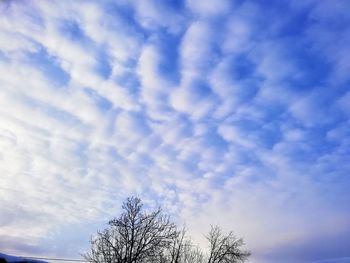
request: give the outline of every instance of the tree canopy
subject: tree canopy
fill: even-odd
[[[90,239],[91,246],[90,251],[84,255],[85,259],[94,263],[228,263],[245,262],[250,255],[250,252],[242,249],[244,243],[242,238],[236,238],[232,231],[225,235],[218,226],[212,226],[210,231],[206,238],[208,242],[208,251],[204,251],[197,246],[195,246],[187,236],[184,228],[180,229],[171,221],[169,215],[165,214],[160,208],[150,212],[145,211],[141,199],[137,197],[129,197],[122,205],[123,213],[118,217],[113,219],[108,222],[108,227],[102,231],[98,231],[96,236]]]

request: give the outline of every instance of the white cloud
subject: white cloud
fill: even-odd
[[[350,114],[350,92],[347,92],[346,94],[339,99],[337,103],[338,105],[345,114],[349,116]]]
[[[201,84],[196,83],[191,83],[191,84],[177,88],[170,96],[170,103],[173,108],[178,111],[190,115],[194,119],[201,119],[209,115],[209,114],[213,109],[216,104],[216,100],[215,97],[210,97],[206,95],[195,92],[199,88],[196,86]]]
[[[247,134],[242,134],[237,128],[232,125],[222,124],[224,125],[219,126],[218,131],[219,134],[226,140],[235,144],[243,146],[243,147],[254,148],[254,142],[249,139],[246,135]]]
[[[0,44],[0,48],[3,52],[7,53],[12,55],[10,56],[15,56],[17,52],[18,53],[25,51],[33,52],[37,51],[38,47],[38,45],[22,35],[5,31],[1,31],[3,32],[0,32],[0,37],[2,40]]]
[[[192,0],[187,0],[187,5],[191,11],[202,16],[219,16],[227,14],[230,10],[234,1],[222,0],[218,0],[214,2],[209,0],[198,1]]]
[[[255,63],[257,63],[258,73],[262,74],[268,81],[274,82],[298,76],[300,73],[293,61],[288,54],[288,50],[286,50],[282,42],[269,42],[265,42],[259,43],[259,45],[254,51],[252,58]]]
[[[324,88],[319,88],[311,92],[306,95],[295,100],[291,105],[289,109],[293,116],[300,120],[303,124],[307,126],[311,126],[322,123],[328,123],[333,121],[335,116],[328,114],[333,111],[334,105],[328,103],[329,97],[327,95],[327,90]],[[323,106],[327,103],[327,108]]]
[[[109,80],[110,81],[103,81],[97,86],[95,88],[96,91],[105,98],[112,102],[116,108],[120,108],[127,111],[138,111],[140,108],[139,102],[136,99],[128,90],[127,88],[124,88]]]
[[[185,17],[179,14],[179,10],[172,9],[165,5],[164,2],[155,0],[139,0],[134,2],[134,7],[136,10],[138,20],[143,27],[149,30],[155,30],[159,27],[166,27],[167,31],[173,34],[176,34],[183,30],[183,25],[185,21]]]
[[[63,240],[65,228],[84,222],[95,225],[116,214],[123,197],[137,193],[154,205],[159,203],[174,214],[179,222],[184,221],[195,238],[201,242],[205,227],[217,222],[226,230],[233,228],[239,236],[244,236],[251,250],[273,249],[278,243],[291,244],[324,229],[332,230],[327,226],[338,224],[337,232],[346,229],[348,216],[344,208],[348,197],[343,188],[348,182],[341,176],[349,170],[347,156],[349,145],[348,123],[341,118],[349,114],[349,92],[332,91],[334,82],[321,79],[325,87],[312,86],[304,90],[297,86],[309,72],[307,68],[300,69],[301,62],[293,56],[293,45],[279,35],[269,17],[263,20],[263,28],[256,22],[261,20],[258,4],[237,4],[227,1],[187,1],[184,7],[172,7],[156,1],[121,1],[112,6],[104,2],[71,3],[64,1],[10,5],[11,12],[1,17],[0,30],[0,105],[0,203],[0,236],[4,241],[20,238],[33,245],[43,244],[42,236]],[[63,85],[53,85],[51,77],[41,66],[53,65],[68,76]],[[331,61],[334,70],[346,69],[346,47]],[[111,69],[104,78],[96,69],[100,62]],[[72,23],[78,28],[69,33],[61,24]],[[44,60],[40,67],[30,59],[31,54]],[[314,32],[306,32],[306,41],[311,41]],[[169,36],[171,55],[164,47]],[[163,65],[170,61],[176,65],[170,69]],[[248,64],[248,73],[241,67],[243,62]],[[339,179],[345,180],[344,184],[332,184]],[[339,54],[345,54],[343,62]],[[80,244],[88,245],[87,239]],[[324,17],[316,12],[315,17]]]
[[[180,54],[182,70],[181,72],[183,81],[185,82],[194,77],[199,77],[210,68],[216,57],[213,53],[213,46],[215,42],[214,34],[213,30],[207,22],[203,21],[194,21],[188,28],[184,36],[183,37],[180,50]]]
[[[228,54],[237,54],[251,50],[257,44],[255,38],[255,29],[253,25],[253,19],[257,14],[257,10],[253,4],[245,4],[237,10],[235,10],[234,14],[230,16],[225,28],[224,41],[222,47],[223,51]]]

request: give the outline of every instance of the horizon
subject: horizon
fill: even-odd
[[[0,3],[0,252],[13,255],[76,258],[89,249],[89,237],[105,227],[108,220],[119,215],[123,201],[129,196],[138,195],[149,209],[161,206],[178,225],[185,225],[194,241],[204,248],[204,236],[211,225],[219,225],[225,232],[232,231],[244,240],[252,254],[248,263],[350,263],[350,11],[350,2],[346,0],[279,0],[157,0],[15,1],[7,0]]]

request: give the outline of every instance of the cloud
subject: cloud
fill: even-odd
[[[154,30],[160,28],[165,28],[169,33],[176,34],[182,30],[182,26],[186,20],[186,16],[180,15],[182,10],[184,12],[183,5],[180,0],[178,3],[174,2],[166,4],[162,1],[153,0],[151,1],[141,0],[139,1],[135,1],[133,6],[135,9],[137,15],[137,19],[141,25],[145,28],[149,30]]]
[[[253,253],[255,262],[280,262],[286,258],[293,262],[307,262],[349,256],[338,243],[348,244],[343,234],[348,230],[349,178],[349,98],[347,70],[348,44],[346,2],[333,3],[312,1],[261,5],[259,1],[153,1],[88,1],[81,3],[62,1],[1,4],[0,43],[0,169],[2,176],[0,180],[0,248],[10,252],[74,257],[88,248],[88,237],[120,211],[120,204],[127,195],[138,194],[151,207],[161,205],[172,214],[177,222],[185,222],[195,241],[202,244],[205,227],[217,223],[243,237]],[[79,231],[79,239],[72,236],[73,231]],[[320,244],[317,239],[334,241]]]
[[[188,0],[186,3],[189,9],[196,14],[198,14],[204,16],[218,16],[227,14],[230,10],[232,3],[229,1],[224,0],[220,0],[215,3],[211,1],[201,1],[199,2],[191,0]]]
[[[213,109],[216,104],[216,98],[211,95],[211,90],[207,86],[207,84],[200,81],[192,81],[194,82],[179,87],[172,93],[170,99],[170,103],[173,108],[178,111],[189,115],[195,119],[199,119],[203,118],[208,115],[211,110]]]
[[[344,112],[344,113],[348,115],[350,112],[349,102],[350,100],[350,92],[347,92],[344,96],[339,99],[337,103],[339,106]]]

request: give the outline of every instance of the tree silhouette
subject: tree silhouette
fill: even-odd
[[[151,212],[145,212],[140,198],[136,197],[130,197],[122,204],[123,212],[120,216],[109,221],[108,226],[105,230],[97,232],[97,236],[90,240],[91,248],[89,252],[84,255],[85,259],[94,263],[229,263],[244,262],[249,256],[251,252],[240,250],[244,244],[242,239],[237,239],[232,232],[225,236],[218,227],[212,227],[207,237],[209,244],[209,249],[208,253],[203,253],[199,247],[193,245],[190,239],[186,236],[186,232],[184,228],[179,231],[168,215],[164,214],[161,208]]]

